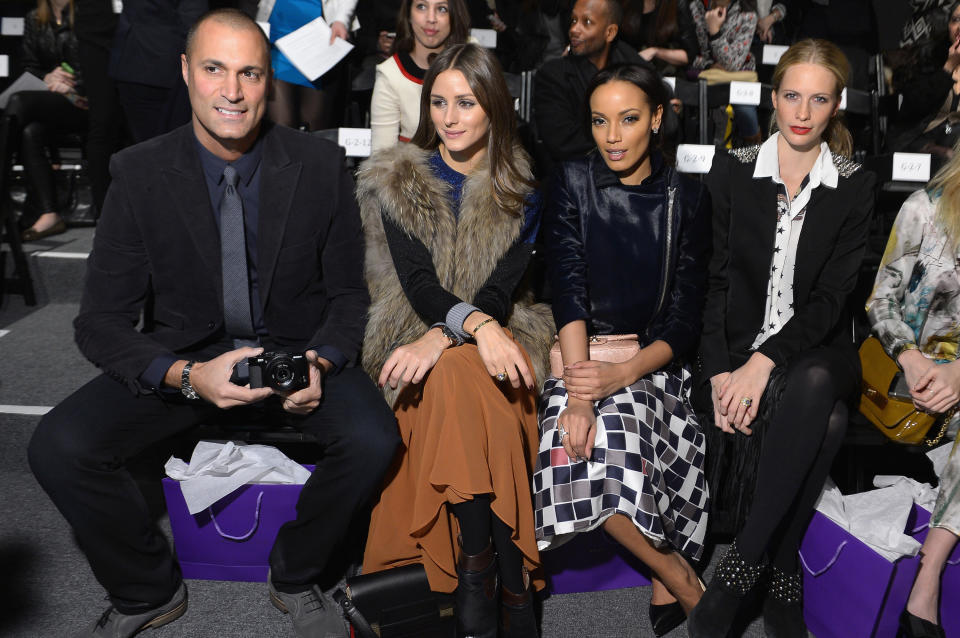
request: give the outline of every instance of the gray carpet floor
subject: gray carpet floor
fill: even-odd
[[[0,636],[12,638],[66,637],[95,620],[106,606],[103,594],[66,524],[30,474],[24,450],[40,416],[11,413],[0,414]],[[0,302],[0,406],[52,406],[95,375],[97,370],[80,355],[73,342],[71,321],[78,311],[83,260],[33,254],[30,260],[41,304],[27,308],[18,295],[6,295]],[[189,609],[183,619],[143,635],[165,638],[293,636],[290,622],[269,604],[264,584],[211,581],[188,581]],[[544,601],[542,634],[546,638],[627,638],[653,636],[646,614],[651,595],[648,587],[551,596]],[[77,229],[28,248],[35,252],[88,252],[93,230]],[[741,635],[752,637],[764,635],[756,619]],[[687,636],[683,626],[668,634],[672,638]],[[156,478],[162,470],[158,462],[148,469]],[[712,573],[712,564],[706,568],[705,581]],[[169,528],[164,519],[160,519],[161,528]]]

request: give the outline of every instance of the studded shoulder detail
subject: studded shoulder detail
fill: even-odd
[[[731,149],[727,152],[740,162],[745,164],[750,163],[756,160],[760,149],[760,145],[756,145],[752,146]]]
[[[832,157],[836,168],[840,176],[845,178],[849,177],[862,168],[862,165],[844,156],[835,154]]]

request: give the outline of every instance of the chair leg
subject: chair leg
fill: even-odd
[[[5,277],[3,282],[4,288],[12,292],[23,295],[25,304],[29,306],[36,306],[37,302],[32,279],[30,274],[29,263],[24,252],[19,233],[19,227],[11,214],[4,214],[4,229],[13,260],[14,270],[13,277]]]
[[[26,305],[35,306],[37,302],[28,262],[22,246],[18,224],[10,210],[10,167],[15,142],[16,124],[14,117],[6,116],[0,118],[0,234],[5,233],[13,261],[13,277],[4,277],[0,282],[5,290],[23,295]]]

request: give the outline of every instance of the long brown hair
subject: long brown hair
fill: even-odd
[[[494,198],[498,206],[507,213],[518,216],[522,215],[529,190],[533,185],[520,169],[518,160],[524,153],[517,142],[516,121],[511,98],[499,63],[493,54],[475,43],[448,46],[435,58],[425,76],[421,96],[419,125],[411,143],[423,149],[433,149],[438,147],[440,139],[430,115],[432,87],[438,75],[446,70],[456,70],[462,73],[489,120],[486,145]]]
[[[471,28],[469,13],[463,0],[447,0],[447,5],[450,23],[450,34],[444,42],[444,47],[467,42]],[[419,0],[403,0],[397,14],[396,27],[396,36],[391,53],[401,52],[409,53],[414,49],[415,39],[410,22],[410,15],[413,3]]]
[[[850,66],[846,57],[838,47],[829,41],[820,39],[804,39],[793,44],[781,57],[773,72],[772,83],[774,90],[778,92],[787,68],[797,64],[808,63],[820,66],[831,72],[835,79],[835,97],[838,103],[849,78]],[[827,142],[831,153],[851,157],[853,150],[853,142],[851,134],[843,123],[839,111],[829,122],[823,134],[823,140]],[[771,119],[771,133],[776,130],[776,118]]]
[[[39,24],[44,26],[51,22],[55,22],[55,17],[49,0],[37,0],[37,20]],[[74,0],[69,0],[65,7],[67,15],[68,23],[71,29],[74,27]]]
[[[653,41],[643,43],[644,47],[655,46],[667,46],[678,32],[677,14],[678,10],[677,4],[678,0],[657,0],[654,11]],[[631,1],[626,0],[623,5],[623,17],[620,31],[638,37],[644,32],[643,25],[645,20],[643,12],[644,0]]]

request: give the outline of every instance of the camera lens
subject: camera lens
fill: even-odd
[[[295,372],[292,366],[292,361],[289,356],[283,355],[279,355],[270,362],[266,369],[266,377],[270,385],[276,389],[282,390],[287,388],[292,385],[295,379]]]

